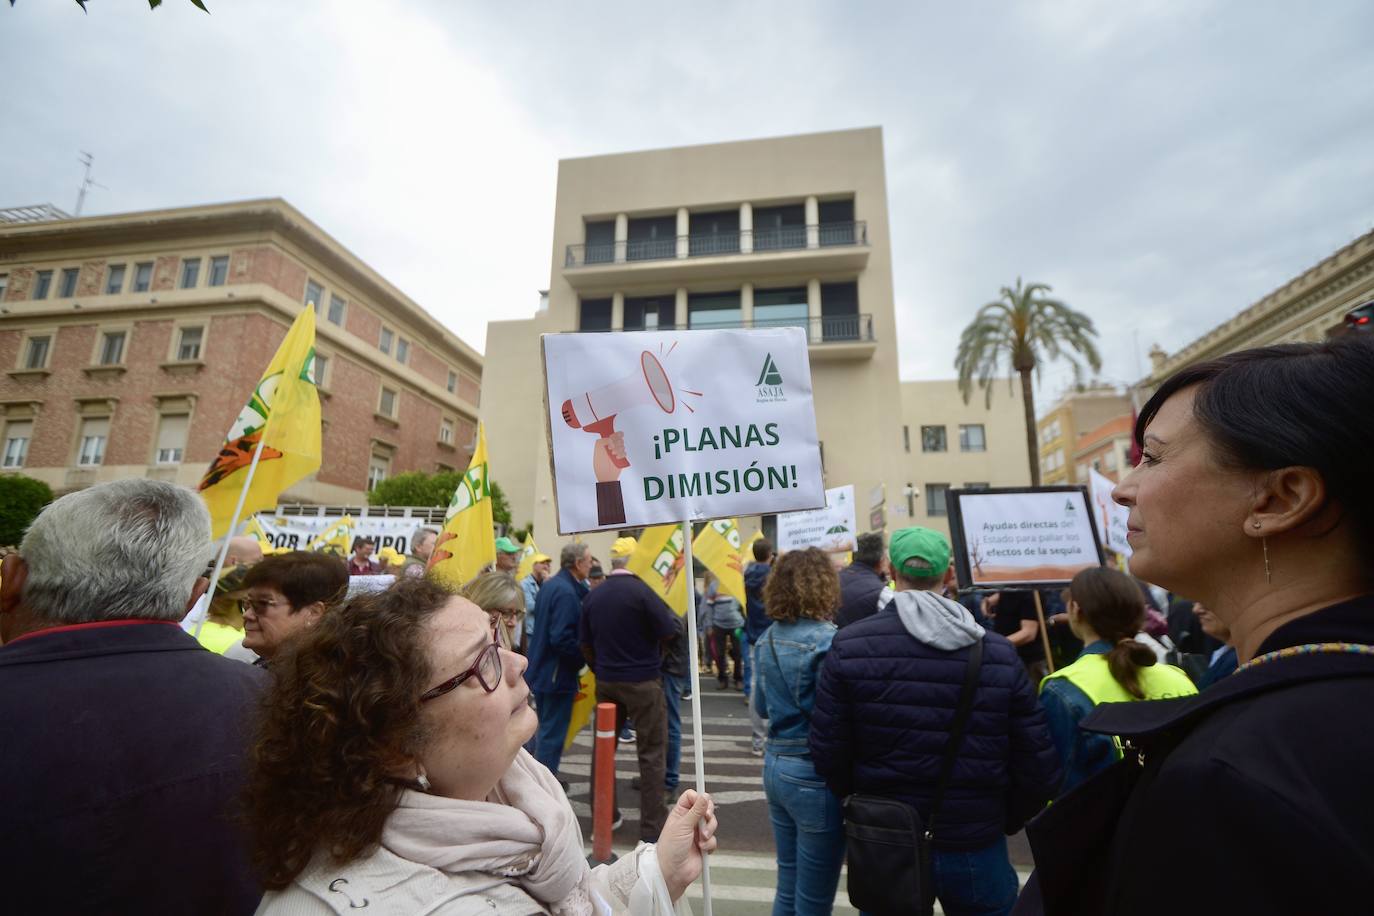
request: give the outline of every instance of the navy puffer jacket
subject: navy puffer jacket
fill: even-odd
[[[816,770],[839,798],[858,792],[894,798],[912,805],[928,820],[943,753],[952,725],[967,666],[968,650],[940,651],[917,641],[906,629],[897,612],[887,609],[838,631],[822,668],[811,720],[809,744]],[[990,631],[984,635],[983,659],[973,708],[937,824],[935,847],[950,850],[976,850],[1016,831],[1051,798],[1060,780],[1060,766],[1041,707],[1015,648],[1003,637]]]

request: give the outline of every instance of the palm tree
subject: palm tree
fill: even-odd
[[[1082,359],[1094,371],[1100,370],[1101,360],[1094,342],[1097,333],[1091,318],[1047,296],[1052,287],[1039,283],[1023,284],[1018,276],[1015,288],[1002,287],[998,300],[985,304],[962,333],[955,361],[961,393],[966,404],[970,400],[975,379],[990,404],[992,381],[1005,371],[1005,364],[1020,375],[1026,431],[1026,441],[1032,484],[1038,487],[1041,479],[1038,453],[1032,373],[1038,378],[1040,364],[1062,358],[1071,363],[1077,382],[1082,378]]]

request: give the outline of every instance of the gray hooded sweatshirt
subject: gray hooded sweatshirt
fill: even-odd
[[[969,646],[982,639],[985,631],[974,619],[971,613],[959,603],[929,591],[908,590],[892,593],[891,606],[900,617],[904,626],[911,635],[924,644],[938,650],[949,651]],[[884,604],[880,602],[879,611],[886,610]]]

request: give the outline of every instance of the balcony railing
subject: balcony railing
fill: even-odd
[[[724,256],[777,251],[868,245],[866,221],[854,221],[804,226],[793,226],[681,236],[673,238],[567,245],[565,257],[565,268],[627,262],[672,260],[682,258]]]
[[[708,320],[709,313],[701,313],[701,317],[689,329],[702,330],[756,328],[800,327],[806,331],[808,344],[833,343],[870,343],[875,341],[871,314],[859,314],[783,319],[757,319],[750,321],[739,320],[715,322]],[[671,325],[660,324],[646,330],[661,331],[688,330]],[[619,329],[600,329],[599,333],[611,330],[638,331],[647,329],[640,327],[627,327]]]

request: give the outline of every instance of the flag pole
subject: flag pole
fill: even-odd
[[[193,637],[199,640],[202,628],[207,617],[229,548],[229,543],[240,518],[265,442],[265,424],[260,435],[231,520],[223,539],[206,593],[206,603],[205,610],[196,622]]]
[[[692,549],[692,523],[689,515],[683,519],[684,553],[684,565],[683,572],[687,578],[687,615],[690,662],[692,720],[696,777],[696,789],[699,794],[705,794],[704,767],[704,755],[701,708],[701,688],[699,674],[699,657],[696,597]],[[709,857],[702,855],[702,875],[704,916],[712,916],[712,908]]]

